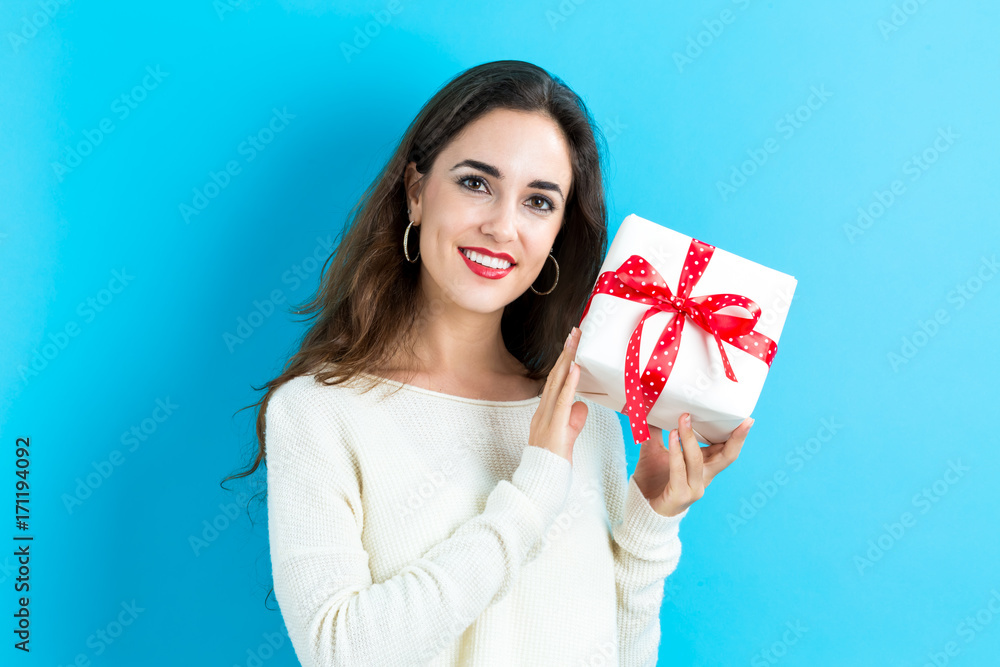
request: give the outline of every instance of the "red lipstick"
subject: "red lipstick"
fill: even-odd
[[[492,253],[481,248],[469,247],[464,249],[477,252],[484,255],[501,259],[511,263],[509,267],[505,269],[496,269],[482,265],[468,258],[463,251],[463,248],[458,249],[460,255],[468,267],[476,274],[489,279],[498,279],[507,275],[516,265],[511,257],[505,253]]]

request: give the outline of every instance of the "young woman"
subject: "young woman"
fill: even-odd
[[[315,299],[297,313],[319,314],[281,375],[267,384],[257,420],[258,452],[248,475],[265,459],[273,586],[292,644],[302,665],[653,665],[656,661],[664,581],[680,559],[679,523],[714,475],[736,459],[749,425],[741,426],[727,444],[700,448],[684,417],[665,448],[659,428],[643,446],[635,473],[628,481],[622,428],[614,411],[585,399],[576,402],[578,322],[607,247],[606,216],[600,155],[593,120],[581,99],[547,71],[521,61],[496,61],[471,68],[450,81],[421,109],[383,171],[356,206]]]

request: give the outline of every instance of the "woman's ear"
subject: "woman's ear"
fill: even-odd
[[[420,195],[422,175],[416,168],[416,163],[412,161],[407,164],[404,173],[404,183],[407,207],[409,210],[409,220],[419,221],[421,218],[420,213],[421,199]]]

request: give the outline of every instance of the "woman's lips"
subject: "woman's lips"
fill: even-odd
[[[484,266],[469,259],[460,248],[458,251],[461,257],[469,268],[476,274],[489,279],[499,279],[507,275],[514,268],[514,264],[505,269],[496,269]]]

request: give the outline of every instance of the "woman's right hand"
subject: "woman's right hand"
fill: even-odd
[[[572,462],[572,454],[575,442],[585,423],[588,412],[587,405],[581,401],[574,402],[575,395],[580,373],[579,366],[573,361],[581,333],[575,326],[569,335],[562,351],[555,365],[548,375],[539,405],[531,421],[528,445],[547,449]]]

